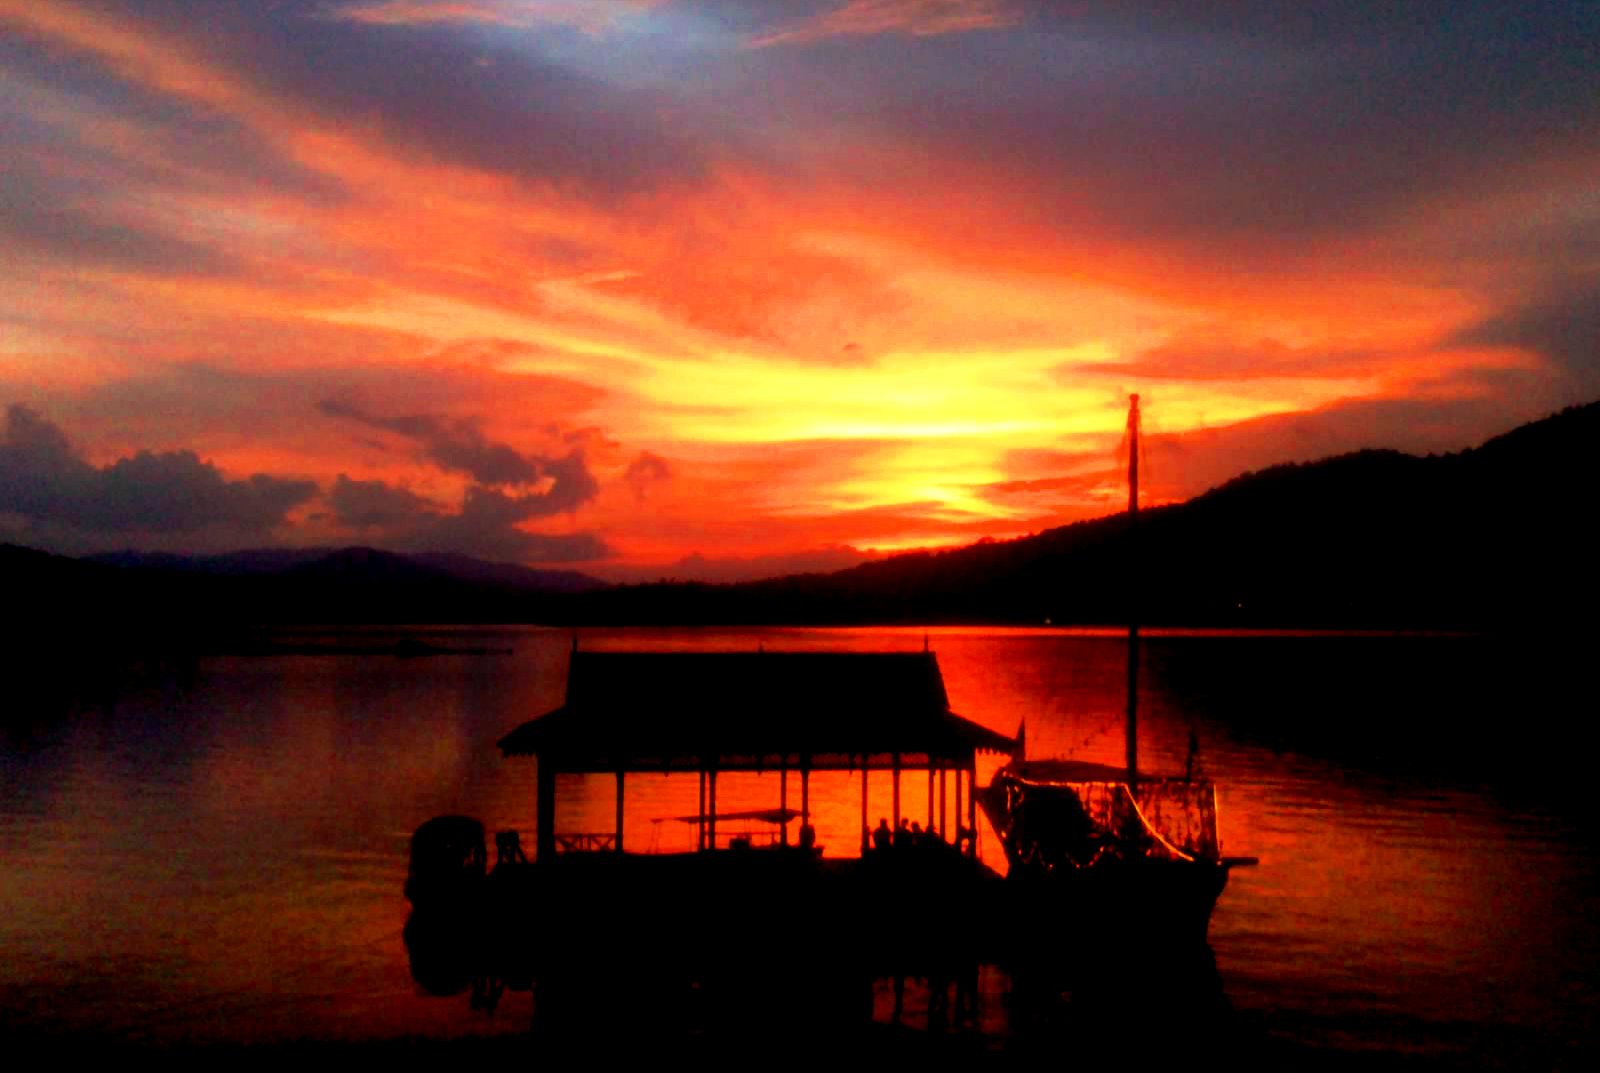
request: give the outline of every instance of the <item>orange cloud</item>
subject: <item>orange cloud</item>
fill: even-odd
[[[663,0],[475,0],[373,0],[369,2],[350,3],[336,9],[333,16],[349,21],[387,26],[426,25],[441,23],[476,23],[509,27],[519,27],[542,23],[568,25],[592,33],[601,32],[628,14],[654,7]]]
[[[580,448],[593,486],[554,516],[480,499],[511,548],[526,534],[604,537],[622,569],[684,560],[797,561],[813,548],[893,548],[1017,534],[1104,510],[1128,391],[1145,393],[1156,495],[1178,497],[1296,447],[1460,446],[1565,400],[1560,375],[1583,375],[1586,301],[1582,149],[1560,148],[1491,180],[1462,163],[1449,196],[1414,197],[1414,168],[1395,179],[1368,154],[1348,153],[1360,181],[1325,192],[1337,218],[1299,211],[1322,180],[1314,150],[1249,154],[1300,121],[1268,102],[1250,139],[1208,113],[1194,118],[1114,53],[1085,55],[1106,79],[1072,85],[1099,108],[1063,107],[1028,70],[859,66],[872,36],[993,31],[985,46],[1017,46],[1017,8],[997,3],[855,2],[754,37],[761,46],[834,39],[830,49],[742,50],[748,31],[644,43],[562,34],[562,53],[541,52],[546,36],[502,30],[541,21],[594,29],[640,5],[394,1],[345,5],[313,23],[355,57],[355,73],[339,78],[337,49],[313,68],[229,23],[209,45],[172,17],[0,0],[0,20],[42,59],[6,72],[9,108],[26,115],[7,188],[27,211],[0,216],[11,258],[0,279],[0,397],[52,414],[97,467],[143,451],[196,451],[232,479],[265,472],[341,489],[349,517],[453,512],[474,485],[392,430],[317,411],[329,398],[387,420],[424,414],[526,457],[561,458]],[[1526,220],[1543,191],[1558,203],[1544,225],[1569,238],[1561,273],[1546,278],[1553,241]],[[428,45],[404,86],[382,75],[406,41]],[[1036,43],[1005,54],[1026,66]],[[651,18],[688,17],[670,4]]]
[[[750,47],[803,44],[833,37],[872,35],[893,33],[914,36],[933,36],[1007,27],[1019,22],[1020,14],[1009,0],[847,0],[841,6],[816,16],[751,38]]]

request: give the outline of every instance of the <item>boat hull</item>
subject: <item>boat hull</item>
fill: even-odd
[[[1041,931],[1041,940],[1058,951],[1106,946],[1118,950],[1205,943],[1212,911],[1227,882],[1230,864],[1217,855],[1215,792],[1209,783],[1172,780],[1144,780],[1136,788],[1084,766],[1035,762],[1004,767],[979,798],[1010,863],[1006,881],[1008,909]]]
[[[1049,959],[1068,962],[1102,954],[1118,955],[1132,951],[1151,954],[1171,949],[1202,946],[1206,943],[1210,919],[1216,903],[1227,883],[1228,866],[1202,861],[1133,860],[1044,875],[1021,874],[1009,877],[996,893],[997,910],[1018,923],[1014,925],[1028,937],[1009,946]]]

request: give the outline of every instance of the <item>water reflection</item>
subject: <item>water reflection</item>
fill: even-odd
[[[561,703],[568,635],[530,630],[426,635],[514,647],[513,657],[204,659],[180,689],[136,678],[86,701],[36,689],[11,706],[0,756],[0,1031],[96,1034],[135,1041],[361,1039],[527,1032],[544,997],[507,972],[493,1017],[471,1008],[473,969],[437,978],[438,990],[467,979],[467,989],[444,1001],[420,993],[403,940],[406,839],[425,818],[454,811],[479,817],[492,830],[535,830],[534,766],[501,761],[493,743],[510,728]],[[1260,854],[1264,866],[1233,878],[1212,919],[1213,973],[1194,969],[1150,1022],[1200,1015],[1185,1033],[1224,1023],[1263,1039],[1342,1053],[1392,1046],[1513,1064],[1564,1065],[1598,1047],[1596,815],[1565,728],[1586,692],[1574,652],[1501,640],[1152,637],[1146,648],[1141,752],[1155,765],[1181,771],[1193,727],[1205,773],[1220,785],[1223,852]],[[1010,735],[1026,717],[1030,751],[1115,763],[1121,754],[1121,647],[1117,639],[1039,631],[931,631],[954,710]],[[1150,980],[1035,985],[1025,968],[978,961],[975,1046],[1026,1046],[1145,1007]],[[922,631],[647,631],[585,634],[585,646],[921,649]],[[577,1020],[712,1019],[702,987],[656,982],[648,970],[618,1006],[604,978],[578,979],[564,1000]],[[693,834],[651,820],[696,811],[694,777],[642,776],[628,786],[627,844],[669,850]],[[830,858],[851,855],[859,843],[859,774],[818,775],[812,791],[819,839]],[[839,1001],[861,1023],[892,1030],[895,991],[889,973],[860,974]],[[947,1015],[941,1038],[956,1036],[952,989],[943,1015],[927,981],[912,973],[901,990],[901,1025],[920,1033]],[[610,785],[562,791],[572,830],[609,828],[613,801]],[[780,795],[775,774],[725,780],[718,807],[774,807]],[[925,820],[926,790],[908,774],[902,792],[912,818]],[[888,778],[869,783],[870,816],[891,814]],[[1002,867],[989,831],[979,830],[985,858]]]
[[[763,861],[754,849],[715,880],[681,886],[672,873],[683,866],[715,872],[724,863],[704,858],[662,862],[657,876],[645,861],[608,868],[605,859],[573,863],[597,875],[565,877],[566,888],[540,890],[534,882],[497,906],[491,880],[486,904],[417,907],[406,927],[405,942],[414,978],[431,994],[456,997],[475,1010],[492,1010],[505,994],[533,990],[535,1044],[560,1049],[647,1045],[651,1050],[701,1044],[830,1048],[876,1029],[965,1039],[982,1048],[1041,1054],[1068,1044],[1078,1057],[1140,1038],[1142,1055],[1188,1051],[1226,1037],[1234,1025],[1212,951],[1204,942],[1157,944],[1132,934],[1111,945],[1084,943],[1066,951],[1025,921],[985,918],[995,894],[943,875],[945,892],[964,895],[954,906],[931,899],[928,869],[861,875],[842,886],[838,873],[792,868],[797,855],[779,850]],[[620,879],[631,876],[652,891],[647,907]]]

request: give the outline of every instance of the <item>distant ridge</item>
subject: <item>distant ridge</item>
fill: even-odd
[[[1591,467],[1600,454],[1600,402],[1568,409],[1456,454],[1422,457],[1389,450],[1368,450],[1308,463],[1288,463],[1245,474],[1185,503],[1142,510],[1139,533],[1131,537],[1125,512],[1007,541],[986,541],[956,549],[905,553],[829,575],[795,576],[727,586],[672,584],[626,587],[595,593],[578,607],[583,621],[626,623],[992,622],[997,623],[1122,624],[1134,613],[1146,623],[1197,626],[1265,626],[1518,628],[1535,623],[1587,622],[1599,596],[1587,491],[1596,483]]]
[[[73,644],[92,637],[131,635],[125,643],[141,643],[149,637],[185,637],[202,648],[214,642],[218,628],[273,624],[542,622],[559,616],[553,600],[604,587],[605,583],[577,572],[537,570],[511,564],[490,563],[456,555],[404,555],[368,548],[254,549],[207,557],[126,551],[73,559],[11,545],[0,545],[0,583],[29,614],[25,625],[8,624],[33,636],[60,630]]]
[[[558,571],[534,569],[518,564],[484,561],[453,553],[431,552],[410,555],[412,560],[443,571],[459,579],[495,584],[532,591],[584,592],[608,587],[607,583],[577,571]]]
[[[605,582],[575,571],[540,570],[517,564],[482,561],[461,554],[430,552],[405,555],[357,546],[342,548],[326,547],[249,549],[215,555],[195,556],[128,550],[87,556],[86,561],[128,568],[232,576],[264,575],[299,569],[318,570],[319,564],[344,562],[348,571],[363,559],[378,569],[398,570],[400,563],[409,563],[464,581],[495,584],[527,591],[578,592],[607,586]]]
[[[577,572],[539,570],[448,554],[403,555],[369,548],[260,549],[200,558],[126,551],[79,560],[0,545],[0,583],[33,615],[12,629],[117,629],[132,623],[166,623],[172,631],[205,633],[219,625],[258,623],[836,624],[911,623],[1122,624],[1133,614],[1146,624],[1217,626],[1437,627],[1514,629],[1588,626],[1600,596],[1588,499],[1600,446],[1600,402],[1557,413],[1455,454],[1422,457],[1371,449],[1310,463],[1288,463],[1241,475],[1187,502],[1143,510],[1138,533],[1130,533],[1126,513],[1085,521],[1009,541],[985,541],[959,549],[905,553],[830,574],[796,575],[738,584],[672,583],[612,586]]]

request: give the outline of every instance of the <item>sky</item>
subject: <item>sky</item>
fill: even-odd
[[[1600,4],[1234,0],[332,0],[172,3],[0,0],[0,540],[75,555],[124,548],[208,553],[250,547],[367,545],[401,551],[446,550],[627,580],[671,576],[720,580],[845,566],[895,550],[1013,537],[1117,510],[1125,498],[1117,455],[1132,391],[1143,396],[1147,502],[1181,501],[1248,469],[1374,447],[1450,452],[1600,393]]]

